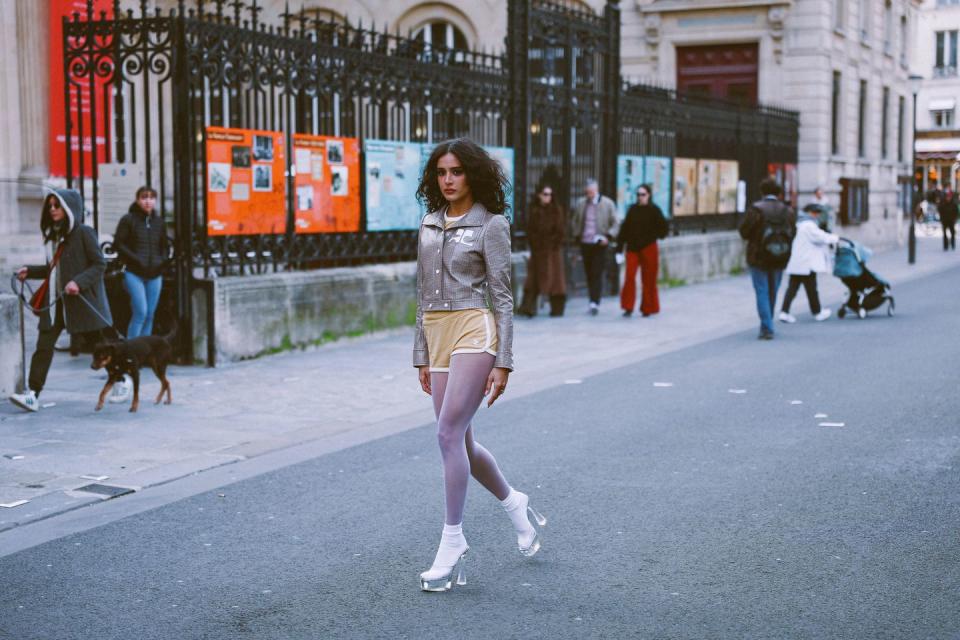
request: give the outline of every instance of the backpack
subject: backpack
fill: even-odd
[[[791,255],[792,240],[789,222],[784,220],[782,221],[765,221],[762,231],[760,245],[762,255],[772,263],[781,263],[785,265]]]

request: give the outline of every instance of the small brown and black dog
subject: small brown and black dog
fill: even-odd
[[[107,395],[115,384],[123,380],[124,374],[131,376],[133,383],[133,398],[129,412],[137,412],[139,403],[140,366],[150,366],[161,383],[161,389],[154,403],[159,404],[165,392],[167,396],[165,404],[170,404],[172,400],[170,385],[166,377],[166,369],[173,357],[172,344],[176,331],[175,327],[167,336],[142,336],[124,341],[103,343],[94,348],[91,368],[95,370],[106,368],[109,377],[101,392],[95,410],[101,410]]]

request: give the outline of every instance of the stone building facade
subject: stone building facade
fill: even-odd
[[[895,241],[900,231],[903,196],[911,170],[910,101],[907,79],[921,0],[622,0],[622,73],[629,78],[740,101],[779,104],[801,112],[798,180],[801,204],[822,184],[836,209],[843,209],[848,225],[843,232],[876,245]],[[0,156],[0,231],[14,235],[34,230],[38,191],[31,183],[49,174],[48,78],[50,25],[48,2],[9,0],[0,4],[3,34],[8,42],[17,42],[16,54],[6,56],[0,71],[0,142],[6,152]],[[502,52],[506,33],[506,0],[476,0],[470,3],[411,0],[303,0],[305,10],[322,17],[407,34],[432,42]],[[284,13],[288,0],[261,0],[263,20]],[[563,0],[599,13],[606,3],[602,0]],[[164,11],[176,5],[176,0],[152,0],[148,4]],[[124,0],[122,6],[139,6],[139,2]]]
[[[912,73],[924,79],[917,97],[917,131],[916,158],[921,179],[919,185],[925,193],[937,182],[939,186],[951,188],[955,191],[958,187],[958,158],[960,154],[960,126],[957,122],[957,103],[960,98],[960,75],[958,71],[958,34],[960,30],[960,0],[924,0],[919,19],[916,52],[912,65]]]
[[[801,112],[798,179],[800,205],[809,200],[817,186],[822,186],[834,207],[845,215],[841,233],[879,246],[903,239],[903,211],[908,200],[911,165],[911,98],[908,81],[920,4],[919,0],[637,0],[625,5],[622,31],[624,75],[695,93],[700,92],[734,100],[779,104]]]

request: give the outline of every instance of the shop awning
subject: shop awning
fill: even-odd
[[[949,111],[954,109],[957,101],[953,98],[934,98],[929,101],[928,106],[928,111]]]

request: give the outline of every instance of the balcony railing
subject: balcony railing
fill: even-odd
[[[956,77],[958,74],[958,70],[957,66],[935,66],[933,69],[933,77],[937,78]]]

